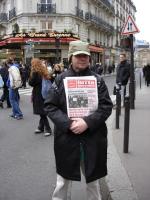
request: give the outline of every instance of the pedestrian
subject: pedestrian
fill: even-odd
[[[53,68],[52,73],[52,83],[58,75],[63,72],[64,68],[63,69],[63,64],[61,63],[57,64],[59,63],[56,63]]]
[[[3,103],[6,99],[7,104],[7,108],[11,108],[11,106],[9,98],[9,89],[7,85],[7,81],[9,76],[8,68],[9,68],[7,64],[5,63],[3,63],[2,66],[1,70],[0,68],[0,73],[2,77],[4,84],[3,89],[3,93],[1,97],[0,96],[1,107],[3,107]]]
[[[43,64],[41,60],[37,58],[33,58],[31,62],[31,70],[29,80],[29,85],[33,87],[32,94],[33,111],[34,113],[35,114],[40,116],[40,118],[39,122],[38,127],[35,131],[35,134],[38,134],[44,132],[44,136],[50,136],[52,133],[51,127],[50,127],[48,119],[45,112],[44,111],[44,100],[42,96],[41,89],[42,91],[42,78],[49,79],[50,79],[50,74],[49,76],[48,70]]]
[[[120,62],[117,67],[116,74],[116,83],[118,88],[120,88],[123,100],[124,102],[124,97],[126,94],[126,86],[128,82],[130,75],[130,65],[126,58],[126,54],[125,53],[121,53],[123,54],[120,54]]]
[[[85,177],[87,188],[87,200],[101,200],[101,197],[99,183],[99,179],[103,177],[107,174],[107,128],[105,122],[111,114],[112,110],[112,102],[109,95],[108,90],[103,79],[97,74],[90,69],[90,65],[91,57],[88,43],[80,41],[76,41],[70,42],[69,47],[69,51],[68,58],[70,66],[69,66],[68,70],[62,73],[56,77],[51,90],[49,97],[45,102],[45,110],[50,118],[54,123],[55,127],[54,136],[54,148],[56,164],[57,179],[56,183],[56,187],[53,193],[52,200],[67,200],[67,194],[69,193],[68,188],[72,181],[81,181],[81,170]],[[92,114],[88,116],[81,118],[69,118],[67,115],[67,109],[65,92],[63,80],[67,77],[71,77],[73,76],[77,77],[80,76],[95,76],[97,80],[98,96],[98,107],[96,111]]]
[[[150,64],[147,64],[144,68],[145,84],[146,82],[147,88],[149,86],[150,82]]]
[[[19,103],[19,93],[18,91],[19,89],[22,85],[21,74],[20,76],[19,65],[18,66],[17,61],[13,60],[11,58],[7,60],[7,64],[9,67],[8,72],[9,70],[9,77],[7,81],[7,85],[9,88],[9,99],[11,104],[12,110],[12,114],[11,112],[10,117],[12,117],[18,120],[23,119],[23,114],[20,108]]]
[[[115,65],[113,61],[112,66],[112,71],[114,74],[115,70]]]
[[[27,78],[28,74],[27,76],[28,71],[27,73],[27,68],[25,64],[22,62],[20,62],[20,70],[22,81],[22,89],[23,87],[25,90],[26,87]]]

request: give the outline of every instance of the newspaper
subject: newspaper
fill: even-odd
[[[97,83],[97,79],[93,76],[83,76],[79,77],[66,77],[64,80],[64,84],[66,96],[67,107],[67,111],[68,117],[72,118],[75,117],[82,117],[87,116],[93,113],[98,107],[98,100]]]

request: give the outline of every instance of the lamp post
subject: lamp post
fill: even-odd
[[[60,37],[58,36],[55,37],[55,41],[56,53],[56,63],[59,63],[59,55],[60,41]]]

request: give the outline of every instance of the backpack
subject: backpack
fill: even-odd
[[[12,87],[14,89],[20,88],[22,85],[22,81],[19,69],[15,66],[11,66],[10,71],[9,69],[10,76],[11,74],[10,87]]]
[[[51,90],[52,84],[51,80],[48,80],[44,78],[42,80],[42,91],[41,91],[43,99],[44,99],[48,98],[49,92],[50,88]]]
[[[4,84],[4,82],[0,73],[0,88],[3,88]]]

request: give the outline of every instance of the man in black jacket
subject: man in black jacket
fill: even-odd
[[[121,55],[120,53],[120,62],[117,67],[116,82],[117,86],[120,87],[121,91],[122,89],[123,98],[124,98],[126,91],[126,86],[128,82],[130,75],[130,65],[127,60],[126,58],[126,54],[122,53]]]
[[[52,200],[67,200],[68,187],[72,181],[81,181],[81,174],[80,169],[81,169],[85,177],[87,185],[87,200],[101,200],[101,197],[99,183],[99,179],[107,174],[107,128],[105,122],[111,114],[112,110],[112,104],[107,88],[103,79],[99,75],[95,73],[90,70],[90,52],[88,43],[80,41],[75,41],[71,42],[70,41],[68,58],[69,60],[70,66],[68,70],[57,76],[50,91],[49,97],[45,102],[45,110],[48,116],[53,121],[55,125],[54,138],[54,148],[56,164],[57,178],[56,187],[52,196]],[[64,79],[67,77],[76,77],[76,78],[84,76],[86,81],[86,76],[96,77],[97,95],[98,101],[96,110],[91,114],[82,117],[72,118],[68,117],[67,112],[66,94],[65,92]]]
[[[1,70],[0,68],[0,73],[3,79],[4,83],[3,89],[3,93],[1,97],[0,98],[0,103],[1,107],[3,107],[3,103],[6,99],[7,103],[7,108],[11,108],[11,106],[9,98],[9,89],[7,85],[8,75],[9,77],[8,67],[6,63],[3,63]]]

